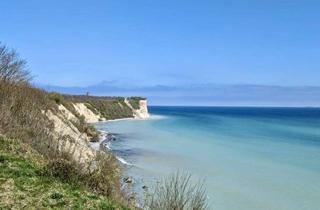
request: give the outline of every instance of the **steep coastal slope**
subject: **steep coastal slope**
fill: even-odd
[[[124,118],[135,118],[144,119],[149,117],[146,99],[138,97],[125,98],[121,97],[103,97],[62,95],[57,93],[50,93],[34,87],[30,83],[32,77],[26,66],[26,61],[19,58],[18,53],[0,44],[0,169],[0,209],[104,209],[115,210],[136,209],[137,204],[133,192],[127,189],[120,180],[122,174],[118,159],[109,151],[103,151],[93,150],[90,146],[90,142],[99,140],[99,132],[90,123],[106,120]],[[146,209],[171,209],[164,206],[174,206],[169,202],[175,200],[186,192],[182,190],[168,189],[154,190],[161,193],[173,191],[177,193],[169,198],[163,197],[151,197],[147,196]],[[187,197],[179,203],[184,205],[189,200],[198,205],[197,199]],[[171,179],[173,183],[178,183],[180,179]],[[201,201],[204,194],[200,192],[200,197],[195,194]],[[181,178],[183,186],[188,184]],[[186,209],[203,209],[191,207]]]
[[[56,112],[49,110],[46,112],[46,116],[53,122],[54,126],[53,133],[56,138],[59,139],[63,138],[65,140],[59,142],[57,146],[59,149],[72,155],[74,159],[82,163],[89,162],[93,160],[95,156],[94,152],[90,147],[88,143],[91,141],[95,141],[98,137],[98,132],[90,125],[87,123],[95,123],[101,121],[116,119],[126,118],[147,119],[149,116],[147,108],[147,103],[146,99],[137,97],[134,98],[112,97],[81,96],[75,95],[67,95],[61,96],[57,94],[51,94],[51,98],[56,102],[58,108]]]
[[[90,123],[112,119],[135,117],[136,109],[126,104],[124,98],[69,96],[61,95],[57,93],[48,93],[26,84],[0,82],[0,130],[2,151],[0,157],[0,167],[9,167],[0,174],[0,190],[6,193],[0,193],[0,208],[9,209],[24,206],[31,207],[56,208],[54,203],[69,199],[71,207],[82,203],[76,199],[86,199],[82,195],[78,198],[72,197],[72,189],[77,188],[74,192],[92,194],[100,199],[92,200],[92,204],[83,203],[83,208],[88,205],[96,206],[107,205],[114,206],[130,206],[131,200],[123,196],[120,182],[121,168],[117,160],[112,154],[93,150],[90,146],[90,142],[95,141],[99,138],[99,132]],[[17,177],[11,167],[15,164],[25,164],[29,161],[33,162],[28,172],[33,178],[29,180],[27,176]],[[42,183],[43,179],[47,179],[51,184],[56,185],[61,179],[66,185],[60,184],[55,190],[50,187],[48,194],[36,194],[38,188],[37,184]],[[21,187],[21,181],[29,184],[22,186],[34,189],[34,195],[36,199],[32,199],[27,192]],[[37,154],[37,160],[28,159],[26,153]],[[133,103],[140,104],[140,99],[130,99]],[[19,150],[9,149],[18,144]],[[32,166],[38,162],[42,162],[42,166]],[[24,172],[24,167],[13,169]],[[110,201],[115,199],[120,205]],[[141,110],[140,105],[136,110]],[[7,152],[4,157],[2,152]],[[24,198],[20,199],[21,194]],[[19,162],[11,162],[16,160]]]

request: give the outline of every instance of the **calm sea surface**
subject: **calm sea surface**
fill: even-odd
[[[247,108],[213,107],[150,107],[149,111],[153,116],[151,120],[131,120],[102,123],[97,124],[98,129],[108,131],[116,134],[117,140],[109,145],[115,154],[122,160],[127,162],[126,173],[135,177],[136,188],[140,188],[145,183],[149,184],[162,177],[177,171],[190,172],[193,176],[193,180],[204,178],[211,209],[224,210],[267,210],[271,209],[288,210],[315,210],[320,209],[320,109],[312,108]]]

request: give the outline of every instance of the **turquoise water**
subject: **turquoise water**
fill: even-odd
[[[155,116],[150,120],[135,120],[119,121],[97,124],[98,128],[104,130],[116,133],[117,139],[110,146],[116,155],[131,164],[126,166],[126,173],[135,177],[136,187],[140,187],[144,183],[150,183],[177,170],[192,173],[194,180],[205,178],[205,184],[211,209],[224,210],[276,209],[287,210],[320,209],[320,109],[304,108],[249,108],[201,107],[150,107],[151,114]]]

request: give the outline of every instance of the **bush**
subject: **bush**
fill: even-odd
[[[63,195],[57,192],[55,192],[51,194],[50,197],[52,199],[59,199],[63,198]]]
[[[190,181],[191,176],[187,174],[182,174],[176,173],[168,177],[163,180],[156,185],[151,193],[147,193],[145,201],[145,209],[154,210],[202,210],[207,209],[206,200],[206,192],[203,186],[203,183],[199,182],[193,185]]]
[[[52,142],[52,133],[53,125],[42,112],[47,110],[53,108],[50,102],[43,91],[33,88],[27,84],[13,84],[0,81],[0,133],[5,134],[9,137],[16,138],[30,144],[39,151],[42,150],[47,150],[47,148]]]
[[[8,135],[10,137],[18,138],[26,142],[27,141],[38,147],[39,150],[43,145],[44,142],[49,142],[52,125],[41,112],[49,109],[50,105],[49,101],[47,99],[45,92],[31,87],[28,83],[31,79],[30,72],[26,68],[26,61],[20,59],[18,55],[14,50],[10,50],[5,46],[0,44],[0,124],[0,133]]]
[[[48,93],[48,96],[50,100],[52,100],[57,104],[61,104],[63,102],[63,98],[60,94],[52,92],[53,93]]]
[[[94,163],[94,168],[86,179],[87,181],[87,185],[90,189],[100,193],[109,197],[119,198],[121,197],[120,182],[120,178],[121,172],[117,161],[113,155],[108,153],[103,152],[99,152],[97,156],[96,160]]]
[[[74,183],[79,183],[79,179],[81,179],[81,177],[79,173],[80,170],[77,163],[76,165],[75,162],[67,158],[63,158],[59,157],[61,158],[57,158],[50,161],[49,162],[43,175],[47,176],[51,176],[59,178],[63,181],[67,183],[71,183],[76,184]]]
[[[108,197],[115,198],[121,198],[120,181],[120,176],[121,172],[118,164],[116,160],[112,154],[108,154],[103,152],[98,153],[96,158],[89,167],[89,169],[85,168],[85,166],[80,164],[72,159],[68,154],[64,154],[59,157],[50,160],[46,167],[45,172],[41,175],[48,176],[52,176],[58,178],[62,181],[67,183],[71,183],[75,185],[84,187],[92,191],[103,195]]]

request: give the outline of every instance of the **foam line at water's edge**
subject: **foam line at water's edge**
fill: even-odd
[[[154,120],[158,120],[167,118],[167,116],[163,115],[157,115],[151,114],[153,115],[149,115],[151,116],[147,119]]]
[[[120,161],[122,164],[132,166],[134,165],[128,162],[124,159],[120,157],[116,156],[115,156],[119,162]]]
[[[130,163],[125,160],[125,159],[115,155],[116,159],[120,162],[125,165],[133,166],[134,165]],[[104,143],[103,146],[107,149],[111,151],[112,151],[111,144],[110,140],[109,142]]]

